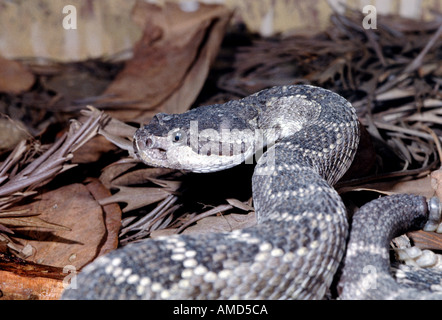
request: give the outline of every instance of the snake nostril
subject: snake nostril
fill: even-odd
[[[152,148],[154,144],[153,140],[151,138],[147,138],[145,141],[145,146],[148,148]]]

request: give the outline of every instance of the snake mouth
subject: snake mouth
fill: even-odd
[[[145,156],[147,153],[152,159],[161,160],[165,160],[167,159],[167,155],[166,150],[162,149],[149,149],[147,150],[144,151]]]
[[[149,134],[143,129],[138,129],[134,136],[133,145],[134,152],[137,158],[148,164],[154,165],[157,164],[156,161],[163,161],[167,159],[167,151],[159,146],[157,146],[155,142],[156,140]]]
[[[153,138],[149,137],[143,142],[145,147],[141,149],[144,153],[148,154],[154,158],[157,159],[161,160],[165,160],[167,157],[166,150],[160,147],[161,146],[156,146],[155,141]]]

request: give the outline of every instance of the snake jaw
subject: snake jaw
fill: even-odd
[[[166,147],[164,144],[165,141],[161,141],[161,137],[155,137],[146,132],[144,129],[140,129],[135,132],[133,143],[134,149],[134,153],[136,154],[137,158],[149,165],[155,166],[159,166],[167,162],[167,154]]]

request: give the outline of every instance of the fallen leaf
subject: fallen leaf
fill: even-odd
[[[165,190],[173,192],[173,191],[177,191],[180,187],[182,183],[182,181],[166,180],[152,178],[148,178],[148,180],[164,188]]]
[[[425,197],[429,198],[433,196],[434,192],[430,182],[430,176],[426,176],[421,178],[413,180],[403,181],[385,181],[355,186],[357,187],[343,187],[338,190],[340,194],[352,191],[370,191],[379,193],[387,195],[408,193],[425,196]]]
[[[26,91],[30,89],[34,82],[35,78],[33,74],[29,71],[23,65],[18,62],[6,59],[0,56],[0,92],[4,92],[14,94],[18,94]]]
[[[10,150],[17,146],[20,142],[30,136],[26,130],[24,125],[19,121],[15,120],[5,117],[0,117],[0,153],[3,153],[5,151]]]
[[[104,205],[102,207],[104,215],[104,221],[106,229],[106,237],[104,243],[100,244],[98,256],[110,252],[118,247],[118,237],[121,226],[121,221],[122,213],[119,205],[115,203]],[[93,195],[94,199],[99,200],[110,196],[111,194],[107,188],[97,179],[90,179],[90,182],[86,186],[90,193]]]
[[[96,161],[105,153],[118,148],[115,146],[102,136],[96,136],[90,140],[76,151],[71,161],[73,163],[90,163]]]
[[[103,94],[106,98],[100,100],[98,104],[126,106],[118,111],[108,111],[113,116],[122,120],[135,120],[139,122],[146,122],[154,113],[161,112],[176,113],[186,111],[196,98],[206,79],[211,64],[217,53],[223,37],[226,25],[232,13],[224,6],[199,4],[199,9],[193,12],[185,12],[181,10],[178,4],[168,2],[161,7],[144,2],[138,1],[133,11],[135,15],[134,19],[144,26],[144,35],[134,48],[134,58],[127,62],[124,70],[120,73]]]
[[[377,95],[376,98],[379,101],[392,100],[402,98],[410,97],[414,96],[415,92],[414,92],[413,88],[410,87],[406,89],[397,88],[393,88],[387,91]]]
[[[137,209],[162,200],[171,194],[171,193],[162,188],[136,187],[116,186],[119,190],[118,192],[111,196],[103,199],[98,202],[102,205],[106,205],[111,203],[115,203],[122,202],[127,204],[127,206],[123,208],[123,212],[126,212]]]
[[[21,209],[19,210],[13,209],[9,210],[2,210],[0,213],[0,219],[8,217],[24,217],[32,215],[37,215],[37,214],[29,212],[29,209]]]
[[[161,237],[170,236],[176,234],[176,230],[178,229],[173,228],[169,228],[167,229],[155,230],[150,233],[150,236],[152,239]]]
[[[245,211],[254,211],[254,208],[251,206],[242,202],[237,199],[226,199],[227,202],[234,207],[238,208]]]
[[[51,223],[37,217],[32,216],[30,217],[19,217],[1,218],[0,221],[3,224],[9,227],[19,230],[26,230],[45,229],[51,231],[70,230],[69,228],[53,223]]]
[[[407,233],[407,236],[411,238],[413,241],[414,245],[423,250],[425,249],[434,250],[442,250],[442,234],[420,230],[416,231]]]
[[[185,229],[181,234],[200,234],[218,232],[229,232],[237,229],[241,229],[249,227],[256,225],[256,218],[254,212],[251,212],[247,214],[235,214],[235,213],[224,215],[207,217],[197,221],[196,224]]]
[[[155,182],[156,178],[163,176],[174,171],[173,169],[161,168],[152,168],[146,167],[138,170],[128,171],[123,169],[132,167],[126,164],[123,167],[122,165],[116,166],[110,166],[105,169],[100,179],[106,179],[108,186],[131,185],[142,184],[151,181]],[[167,183],[179,183],[176,181],[167,181]],[[177,187],[170,187],[174,190],[177,190]],[[121,173],[125,171],[128,172]]]
[[[137,165],[137,162],[133,161],[129,162],[123,161],[124,162],[119,161],[111,164],[102,169],[102,172],[99,178],[99,180],[103,183],[105,187],[109,189],[113,187],[115,185],[113,181],[115,179],[129,170],[133,167]],[[122,183],[119,185],[126,185],[126,183]]]
[[[97,96],[103,92],[110,83],[110,79],[101,75],[96,75],[91,68],[81,68],[78,64],[74,64],[63,65],[59,73],[51,77],[46,81],[45,86],[50,90],[57,93],[61,98],[52,106],[58,110],[69,109],[65,106],[71,106],[75,104],[77,99],[80,101],[84,98]]]
[[[26,260],[50,266],[63,267],[70,265],[74,266],[78,270],[91,261],[97,256],[100,247],[106,236],[106,230],[104,225],[102,209],[84,185],[80,184],[72,184],[41,194],[41,200],[33,202],[26,206],[32,212],[36,212],[41,213],[40,218],[51,223],[64,226],[70,229],[52,232],[28,231],[27,234],[32,240],[25,240],[24,243],[32,245],[36,250],[36,254]]]
[[[441,202],[442,200],[442,170],[436,170],[432,172],[430,176],[431,178],[431,186],[434,191]]]

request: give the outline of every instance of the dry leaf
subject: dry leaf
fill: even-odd
[[[103,94],[110,97],[100,101],[100,105],[123,105],[131,108],[124,108],[120,111],[109,112],[115,117],[124,120],[134,120],[145,123],[153,114],[160,111],[175,113],[186,111],[197,96],[207,76],[210,65],[215,57],[224,34],[224,29],[231,15],[230,11],[223,6],[200,4],[198,10],[194,12],[185,12],[181,10],[178,4],[168,2],[162,7],[139,1],[134,8],[135,19],[144,26],[144,33],[142,38],[136,46],[134,52],[134,58],[126,63],[125,68]],[[151,110],[150,114],[145,112]]]
[[[106,238],[104,242],[100,246],[98,255],[105,254],[117,248],[118,246],[118,236],[121,226],[121,221],[122,213],[120,208],[118,204],[114,203],[112,204],[103,205],[102,207],[104,214],[104,220],[106,231]],[[111,194],[107,188],[97,179],[90,179],[90,182],[86,186],[89,191],[96,200],[99,200],[110,196]]]
[[[113,181],[133,167],[137,165],[138,161],[133,161],[129,162],[123,161],[118,161],[109,165],[102,169],[102,172],[99,179],[104,185],[107,189],[111,189],[114,185],[126,185],[126,183],[114,184],[114,182]]]
[[[53,107],[59,110],[69,110],[67,106],[71,106],[76,104],[76,100],[80,101],[85,98],[97,96],[103,92],[110,83],[110,79],[102,76],[94,74],[91,68],[79,68],[79,64],[74,64],[62,65],[60,72],[51,77],[45,82],[45,86],[47,89],[57,93],[61,98],[55,103]]]
[[[176,191],[179,189],[182,184],[182,181],[165,180],[152,178],[148,178],[148,180],[154,183],[159,186],[163,187],[166,190],[171,192]]]
[[[130,171],[128,170],[137,163],[132,164],[114,164],[104,169],[102,176],[101,174],[100,180],[104,180],[109,187],[117,187],[123,185],[133,185],[140,184],[155,180],[155,178],[165,175],[174,171],[175,170],[163,168],[151,168],[147,167],[136,170]],[[170,188],[174,190],[178,190],[176,186]],[[171,181],[167,183],[175,183]]]
[[[10,210],[4,210],[0,212],[0,219],[4,218],[15,217],[23,217],[37,215],[39,214],[35,213],[31,213],[30,214],[29,209],[12,209]]]
[[[151,231],[150,233],[150,237],[153,239],[161,237],[170,236],[176,234],[176,229],[174,228],[170,228],[168,229],[164,229]]]
[[[6,227],[1,224],[0,225],[0,243],[2,242],[2,238],[1,233],[3,233],[14,234],[13,230],[10,229]],[[1,249],[0,251],[1,253]]]
[[[171,194],[163,188],[135,187],[116,186],[120,190],[115,194],[99,201],[100,204],[103,205],[120,202],[126,203],[127,205],[123,210],[123,212],[126,212],[137,209],[162,200]]]
[[[181,234],[198,234],[218,232],[229,232],[237,229],[241,229],[254,226],[256,223],[255,212],[251,212],[247,214],[235,214],[235,213],[224,215],[207,217],[197,221],[196,225],[186,228]]]
[[[117,148],[105,138],[101,136],[96,136],[76,151],[71,161],[73,163],[89,163],[97,161],[103,154],[108,152]]]
[[[419,230],[420,231],[416,231],[407,233],[407,236],[411,238],[413,240],[413,244],[419,248],[423,250],[425,249],[434,250],[442,250],[442,234],[438,233]]]
[[[65,230],[69,231],[71,230],[67,227],[53,223],[48,222],[40,218],[31,216],[32,217],[20,217],[0,218],[0,223],[14,229],[19,230],[32,230],[45,229],[49,231],[60,231]]]
[[[436,170],[431,173],[431,181],[430,179],[432,189],[433,189],[439,199],[442,201],[442,170]]]
[[[5,59],[0,56],[0,92],[4,92],[9,93],[16,94],[27,91],[33,84],[35,80],[34,75],[26,69],[23,65],[18,62],[10,60]]]
[[[409,193],[424,196],[428,198],[432,197],[434,195],[434,191],[431,185],[430,180],[430,176],[426,176],[421,178],[412,180],[404,181],[399,181],[395,180],[391,181],[384,181],[351,187],[343,187],[338,190],[340,194],[352,191],[370,191],[375,192],[386,195],[397,194]]]
[[[237,199],[226,199],[227,202],[234,207],[238,208],[245,211],[254,211],[254,208],[251,206],[242,202]]]
[[[400,89],[402,88],[393,88],[389,90],[377,95],[376,98],[378,101],[391,100],[408,97],[410,97],[414,96],[415,92],[412,88]]]
[[[106,231],[103,219],[103,213],[101,207],[93,197],[85,186],[81,184],[74,184],[62,187],[53,191],[42,193],[40,201],[36,201],[26,206],[32,212],[41,212],[40,218],[51,223],[64,226],[70,229],[53,232],[41,232],[34,230],[27,233],[33,240],[24,241],[24,243],[32,245],[36,250],[36,254],[27,260],[41,264],[59,267],[63,267],[68,265],[72,265],[78,270],[91,261],[96,257],[100,247],[105,239]]]
[[[6,151],[14,149],[20,142],[20,141],[24,140],[29,137],[29,133],[26,130],[24,125],[19,121],[15,120],[5,117],[0,117],[0,154]]]

